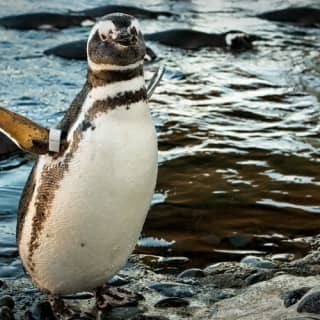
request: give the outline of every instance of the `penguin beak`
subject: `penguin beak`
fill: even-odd
[[[126,30],[125,31],[121,31],[117,36],[115,40],[118,43],[124,46],[129,46],[135,44],[137,40],[136,36],[130,33]]]

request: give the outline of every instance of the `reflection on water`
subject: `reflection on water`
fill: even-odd
[[[173,27],[192,27],[199,30],[217,32],[236,29],[261,35],[265,40],[258,42],[254,51],[235,55],[228,52],[204,49],[196,52],[188,52],[151,44],[169,70],[153,97],[151,105],[159,139],[160,158],[159,177],[153,204],[137,248],[141,252],[190,257],[193,264],[203,266],[213,261],[239,259],[247,253],[292,252],[298,257],[306,253],[308,248],[301,237],[312,236],[320,231],[319,113],[320,81],[319,29],[304,29],[287,25],[280,25],[257,19],[253,15],[276,7],[292,5],[295,1],[212,1],[208,8],[208,1],[149,1],[152,9],[171,9],[183,13],[181,18],[142,22],[145,33]],[[85,63],[63,60],[51,57],[35,57],[44,49],[68,41],[85,37],[89,31],[85,27],[55,32],[48,32],[0,30],[1,38],[0,47],[2,58],[0,84],[0,103],[47,126],[52,126],[58,121],[81,86],[85,75]],[[20,276],[22,273],[15,245],[15,219],[19,196],[32,165],[32,160],[18,157],[0,162],[0,276]],[[13,4],[0,4],[1,12],[8,14],[27,10],[54,9],[49,1],[39,2],[20,0]],[[78,9],[101,4],[98,0],[88,3],[84,0],[65,2],[58,0],[53,4],[61,9],[71,9],[76,2]],[[156,65],[147,66],[146,76],[150,77]]]

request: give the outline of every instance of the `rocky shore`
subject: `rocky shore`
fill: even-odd
[[[221,262],[210,265],[204,269],[190,268],[178,273],[188,262],[188,258],[182,257],[165,257],[137,254],[131,256],[126,266],[109,282],[112,286],[125,288],[137,294],[137,300],[126,306],[118,307],[99,313],[100,319],[117,320],[144,320],[209,319],[225,320],[242,319],[248,320],[265,319],[271,320],[320,319],[320,268],[319,237],[312,240],[312,251],[304,258],[293,260],[292,254],[279,254],[262,257],[254,256],[246,256],[239,262]],[[0,319],[10,320],[14,319],[35,320],[43,319],[48,320],[54,319],[51,309],[46,297],[33,287],[27,278],[15,280],[3,280],[0,284]],[[96,319],[93,296],[90,292],[64,300],[69,304],[88,312],[88,319]]]

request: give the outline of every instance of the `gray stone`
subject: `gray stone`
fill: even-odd
[[[312,292],[304,296],[300,302],[299,303],[297,309],[298,312],[304,312],[320,314],[320,291],[315,291],[317,292]]]
[[[3,320],[13,320],[15,319],[13,315],[12,310],[6,306],[4,306],[0,308],[0,319]]]
[[[134,319],[142,313],[137,307],[120,307],[116,308],[112,308],[110,311],[104,311],[101,313],[100,320],[125,320],[123,319],[129,320]]]
[[[274,274],[274,272],[270,270],[260,270],[250,275],[245,279],[245,283],[248,285],[250,285],[263,281],[271,279]]]
[[[179,298],[188,297],[192,297],[195,293],[191,286],[183,284],[171,283],[158,283],[148,286],[152,289],[153,289],[157,291],[161,294],[168,297],[181,297]]]
[[[250,255],[245,257],[240,261],[241,263],[250,264],[257,268],[273,269],[277,266],[272,262],[261,258],[262,257],[252,256]]]
[[[116,275],[112,277],[108,282],[109,285],[118,287],[119,286],[127,285],[130,281],[127,279],[117,275]]]
[[[155,304],[155,307],[158,308],[170,308],[185,307],[189,305],[189,301],[185,300],[186,299],[175,297],[171,297],[173,298],[166,298],[159,301]]]
[[[292,261],[294,258],[295,257],[294,254],[284,253],[282,254],[276,254],[271,256],[271,258],[273,261],[286,262]]]
[[[205,274],[203,270],[198,268],[193,268],[185,270],[184,271],[180,273],[177,277],[178,279],[187,278],[201,278],[205,276]]]
[[[284,306],[287,307],[288,307],[294,304],[300,300],[311,288],[309,287],[304,287],[292,290],[291,290],[283,294],[282,297],[284,301]]]
[[[0,297],[0,307],[6,306],[10,309],[14,309],[15,304],[13,298],[11,296],[7,295]]]

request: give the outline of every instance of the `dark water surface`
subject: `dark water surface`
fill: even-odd
[[[236,1],[165,1],[141,1],[140,6],[148,4],[148,8],[156,10],[164,9],[182,13],[181,18],[141,21],[143,31],[150,32],[176,27],[189,27],[208,32],[220,32],[237,29],[257,34],[266,39],[257,43],[254,51],[238,54],[206,49],[194,52],[172,49],[156,44],[151,44],[169,70],[153,97],[151,107],[159,138],[159,178],[153,205],[149,215],[137,251],[168,255],[184,255],[190,257],[193,264],[202,266],[214,261],[239,259],[248,252],[290,252],[299,257],[309,249],[300,238],[314,235],[320,231],[320,142],[319,138],[320,58],[320,29],[305,29],[287,25],[279,25],[255,18],[253,14],[290,5],[301,5],[301,1],[254,0]],[[54,126],[84,82],[86,63],[41,56],[42,50],[64,42],[85,38],[89,30],[85,28],[75,28],[57,32],[0,30],[0,104],[25,115],[47,126]],[[15,243],[15,223],[17,206],[22,189],[33,163],[33,159],[18,156],[0,162],[0,277],[16,277],[22,274]],[[0,13],[4,15],[33,11],[80,9],[106,4],[102,0],[40,1],[0,1]],[[149,77],[157,65],[146,66],[146,76]],[[318,0],[303,3],[317,6]],[[139,5],[138,1],[125,4]]]

